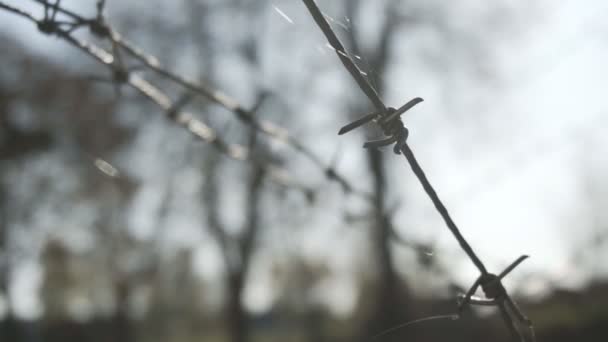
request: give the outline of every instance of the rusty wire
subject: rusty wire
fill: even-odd
[[[520,324],[526,326],[531,341],[536,341],[532,323],[519,309],[502,284],[502,279],[528,256],[522,256],[515,261],[498,276],[487,271],[484,264],[464,237],[455,223],[415,157],[413,152],[407,143],[409,133],[400,116],[423,100],[419,98],[414,98],[398,109],[386,106],[373,86],[369,83],[342,44],[314,0],[302,0],[314,20],[325,36],[327,40],[346,69],[375,107],[376,111],[346,125],[338,133],[344,134],[374,120],[387,138],[379,140],[366,142],[364,148],[377,148],[394,144],[394,153],[403,154],[423,188],[447,226],[471,261],[479,271],[480,275],[468,292],[459,302],[455,317],[459,317],[466,304],[481,305],[497,305],[503,318],[514,339],[526,341],[524,334],[513,321],[512,314]],[[473,296],[478,287],[482,288],[487,299],[478,299]],[[442,315],[431,319],[441,319],[452,318],[452,315]]]

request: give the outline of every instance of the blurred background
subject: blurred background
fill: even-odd
[[[40,34],[32,23],[0,9],[0,337],[0,341],[232,341],[372,341],[372,337],[406,321],[455,312],[457,295],[466,291],[479,275],[445,226],[403,158],[388,149],[377,152],[361,149],[364,141],[382,136],[373,126],[339,137],[338,128],[371,110],[371,104],[348,75],[300,0],[247,0],[107,1],[105,15],[113,28],[159,60],[167,69],[230,95],[245,108],[256,108],[256,117],[276,123],[373,199],[369,202],[327,180],[321,167],[279,140],[255,134],[226,109],[197,96],[184,107],[229,142],[243,144],[312,192],[275,183],[259,165],[230,159],[174,123],[158,107],[127,86],[116,87],[99,79],[110,79],[109,69],[57,38]],[[418,95],[426,100],[404,116],[411,147],[465,236],[491,271],[497,273],[523,253],[531,256],[503,282],[534,323],[539,341],[608,341],[608,197],[605,90],[608,77],[608,3],[604,1],[426,0],[317,0],[320,7],[356,61],[389,105],[397,107]],[[458,320],[438,320],[412,325],[378,337],[378,341],[508,341],[510,335],[495,308],[471,308]],[[176,99],[186,90],[123,57],[123,63]],[[96,16],[96,1],[64,1],[60,4],[86,17]],[[39,1],[5,1],[42,18],[44,10]],[[110,50],[111,46],[82,28],[73,34]]]

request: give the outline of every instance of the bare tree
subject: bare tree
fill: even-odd
[[[243,302],[243,295],[246,281],[260,229],[260,208],[262,200],[264,172],[261,168],[253,166],[249,172],[246,185],[245,198],[245,220],[238,236],[231,234],[220,218],[220,211],[228,209],[220,207],[219,202],[223,177],[219,173],[220,161],[216,158],[209,158],[207,162],[207,168],[205,186],[203,190],[204,201],[207,212],[207,223],[221,248],[225,269],[224,282],[227,290],[226,317],[229,333],[233,342],[243,342],[249,340],[249,330],[246,311]],[[232,215],[236,215],[235,211],[230,209]]]
[[[408,307],[409,296],[406,282],[401,279],[396,269],[393,250],[395,232],[386,201],[388,192],[387,190],[386,155],[375,149],[367,149],[367,166],[373,180],[373,193],[374,199],[372,209],[373,223],[370,227],[372,250],[377,268],[377,282],[371,311],[367,326],[363,327],[361,338],[364,339],[410,318],[408,314]],[[368,73],[368,77],[380,80],[375,86],[379,94],[383,94],[385,87],[383,81],[386,77],[391,63],[391,42],[400,25],[396,9],[397,1],[390,1],[384,9],[385,18],[379,25],[376,44],[371,44],[362,40],[356,20],[359,16],[362,5],[359,0],[344,1],[346,16],[354,23],[347,31],[347,42],[350,46],[354,55],[361,56],[368,61],[368,66],[374,69],[374,74]],[[366,104],[359,102],[352,102],[349,107],[349,113],[362,113],[369,112],[370,108]],[[369,47],[364,50],[363,46]]]

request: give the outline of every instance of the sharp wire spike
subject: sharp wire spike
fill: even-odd
[[[510,265],[497,276],[499,277],[497,278],[502,279],[514,269],[522,262],[530,256],[527,255],[522,255],[517,259]]]
[[[393,120],[397,117],[403,114],[407,111],[412,108],[419,103],[423,102],[424,101],[421,97],[417,97],[409,101],[398,109],[393,113],[388,116],[384,119],[388,122]]]
[[[378,116],[378,112],[374,112],[366,115],[365,116],[350,123],[344,126],[339,130],[338,135],[342,135],[351,131],[371,121]]]

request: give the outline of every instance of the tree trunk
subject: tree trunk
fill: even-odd
[[[246,342],[248,339],[249,333],[247,317],[244,307],[242,304],[244,283],[244,275],[240,272],[236,272],[229,275],[228,284],[228,294],[227,319],[230,338],[230,342]]]
[[[382,151],[370,150],[368,154],[368,165],[373,176],[375,197],[374,206],[374,218],[375,224],[371,233],[376,264],[378,268],[378,276],[375,297],[376,301],[363,337],[369,337],[404,322],[407,318],[407,290],[404,283],[400,282],[396,272],[391,247],[391,232],[392,228],[390,219],[387,215],[385,202],[386,184],[386,176],[384,170],[384,158]],[[404,336],[400,334],[386,336],[385,342]]]
[[[128,303],[130,292],[130,287],[127,280],[121,279],[116,281],[115,286],[116,310],[113,315],[112,319],[112,323],[114,334],[114,341],[119,342],[129,342],[133,341],[133,334],[131,322],[128,312]]]
[[[9,276],[10,270],[8,244],[8,225],[6,217],[5,202],[7,199],[5,195],[4,180],[0,169],[0,296],[4,296],[6,309],[6,312],[2,321],[0,321],[0,341],[13,341],[17,340],[17,321],[13,313],[11,300],[9,290]]]

